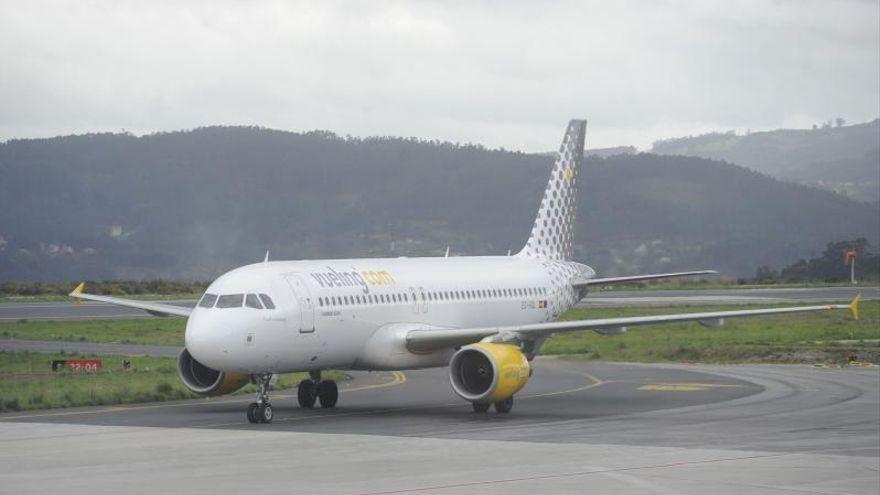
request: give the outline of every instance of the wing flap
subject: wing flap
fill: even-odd
[[[193,309],[166,304],[143,301],[138,301],[115,297],[89,294],[82,292],[85,283],[80,283],[68,296],[83,300],[96,301],[143,310],[153,315],[165,317],[169,316],[184,317],[188,317]]]

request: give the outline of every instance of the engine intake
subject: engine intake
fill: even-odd
[[[466,346],[454,354],[450,362],[450,379],[452,387],[456,394],[468,401],[482,403],[493,403],[507,399],[523,388],[530,376],[531,370],[528,360],[518,347],[510,344],[480,343]]]
[[[178,376],[186,387],[193,392],[201,395],[214,396],[230,393],[241,388],[250,382],[250,378],[247,374],[231,373],[215,370],[204,365],[193,358],[185,347],[178,356]]]

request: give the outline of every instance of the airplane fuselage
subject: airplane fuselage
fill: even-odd
[[[266,262],[244,266],[222,275],[207,288],[206,297],[214,295],[233,307],[221,307],[219,301],[211,307],[197,306],[189,318],[186,333],[186,347],[197,360],[213,368],[244,373],[303,371],[333,368],[382,370],[445,366],[455,349],[423,354],[409,352],[405,347],[405,334],[417,328],[460,328],[528,324],[552,321],[581,298],[568,281],[574,276],[591,279],[595,274],[592,269],[579,263],[512,256],[364,259]],[[250,293],[252,302],[268,295],[275,308],[270,310],[262,300],[256,304],[244,303]]]

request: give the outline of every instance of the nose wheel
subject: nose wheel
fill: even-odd
[[[258,389],[256,402],[250,403],[245,414],[250,423],[271,423],[274,417],[274,413],[269,398],[269,385],[272,375],[267,373],[266,374],[254,375],[253,378],[257,383]]]

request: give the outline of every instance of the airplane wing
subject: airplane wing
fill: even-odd
[[[632,276],[585,279],[572,281],[572,285],[576,288],[582,288],[591,286],[617,284],[622,283],[637,282],[667,278],[683,277],[687,276],[719,274],[713,270],[702,270],[700,271],[678,272],[669,273]]]
[[[646,316],[607,318],[552,322],[523,325],[457,329],[434,329],[414,330],[408,333],[406,338],[407,348],[412,352],[429,352],[446,348],[474,343],[489,337],[497,337],[500,342],[535,339],[558,333],[585,330],[592,330],[602,334],[624,333],[627,327],[677,322],[696,321],[707,326],[721,326],[726,318],[770,315],[843,309],[850,309],[854,319],[858,320],[858,304],[861,297],[858,296],[849,304],[787,307],[747,310],[723,311]]]
[[[104,302],[121,306],[134,308],[143,310],[153,315],[165,317],[169,316],[188,317],[192,310],[188,308],[154,302],[138,301],[107,296],[89,294],[82,292],[85,283],[81,283],[68,295],[79,300],[88,300]]]

